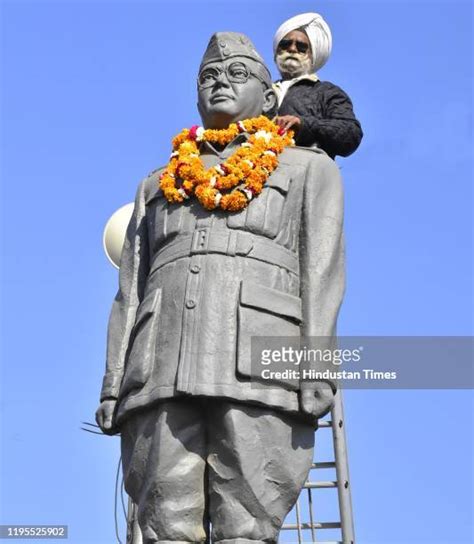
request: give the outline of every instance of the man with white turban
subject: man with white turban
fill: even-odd
[[[304,13],[291,18],[283,23],[278,29],[274,37],[273,44],[274,57],[282,78],[273,84],[278,97],[279,111],[275,120],[282,128],[295,130],[297,145],[308,147],[320,147],[333,159],[336,155],[347,156],[356,150],[363,136],[361,125],[354,115],[352,103],[348,95],[339,87],[329,82],[320,81],[316,73],[326,62],[330,56],[332,45],[332,35],[329,27],[320,14],[314,13]]]

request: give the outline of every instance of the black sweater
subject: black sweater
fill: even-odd
[[[360,123],[355,116],[350,98],[341,88],[329,82],[313,81],[303,79],[291,86],[288,90],[278,111],[278,115],[294,115],[301,119],[302,125],[295,137],[296,145],[308,147],[316,144],[325,151],[333,159],[336,155],[347,156],[354,152],[359,145],[363,135]]]

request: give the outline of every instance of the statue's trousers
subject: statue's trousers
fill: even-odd
[[[145,544],[168,542],[205,542],[207,527],[211,521],[213,542],[237,543],[254,542],[276,542],[284,519],[293,506],[306,479],[313,459],[314,427],[285,413],[262,406],[246,405],[221,399],[183,397],[159,403],[128,418],[122,427],[122,457],[126,490],[138,506],[138,517]]]

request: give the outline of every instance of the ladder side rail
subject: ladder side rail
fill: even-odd
[[[138,524],[137,513],[137,506],[133,502],[130,496],[128,500],[127,517],[127,531],[126,544],[143,544],[143,540],[142,535],[140,528]]]
[[[355,544],[355,536],[349,472],[347,445],[346,439],[342,392],[340,387],[336,394],[334,406],[331,413],[334,449],[336,468],[336,476],[341,525],[342,539],[345,544]]]

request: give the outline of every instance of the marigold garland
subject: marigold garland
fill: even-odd
[[[278,166],[278,156],[286,146],[294,145],[293,135],[291,131],[287,132],[264,116],[231,123],[227,129],[217,130],[194,126],[181,132],[172,140],[173,150],[168,165],[160,177],[159,185],[168,201],[172,203],[180,203],[194,195],[207,210],[218,208],[232,212],[239,211],[246,207],[251,200],[260,194],[266,181],[271,173]],[[224,162],[206,170],[200,157],[199,143],[205,141],[221,145],[227,145],[242,131],[250,134],[248,141],[242,144],[233,155]],[[178,188],[177,181],[181,182]]]

